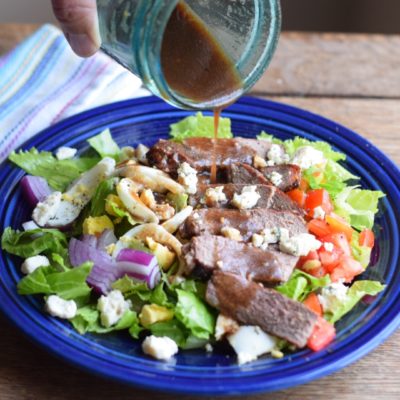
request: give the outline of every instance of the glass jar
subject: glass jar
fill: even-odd
[[[101,48],[113,58],[143,80],[144,84],[155,94],[176,107],[190,109],[212,109],[224,106],[235,101],[239,96],[246,92],[255,84],[267,67],[275,50],[279,35],[281,18],[279,0],[188,0],[184,1],[174,0],[97,0],[97,5],[99,17],[100,33],[102,41]],[[182,4],[189,7],[202,23],[206,31],[215,41],[230,61],[239,75],[241,84],[228,90],[216,90],[209,96],[197,97],[184,94],[168,82],[161,59],[164,33],[172,15],[176,10],[178,5]],[[198,40],[189,50],[195,52],[202,45]],[[189,70],[188,81],[193,81]]]

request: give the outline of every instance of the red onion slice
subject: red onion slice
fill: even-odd
[[[21,179],[20,183],[22,191],[25,197],[31,206],[35,207],[37,203],[43,200],[52,193],[52,191],[49,186],[47,182],[44,178],[36,176],[26,175]]]

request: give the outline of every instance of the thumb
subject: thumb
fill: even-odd
[[[88,57],[94,54],[100,48],[100,36],[99,32],[97,11],[96,4],[96,0],[52,0],[53,11],[60,24],[63,31],[69,43],[76,54],[82,57]]]

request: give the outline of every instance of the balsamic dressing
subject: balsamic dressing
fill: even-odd
[[[221,46],[208,31],[206,26],[198,16],[183,2],[179,2],[172,14],[168,22],[164,33],[161,50],[161,64],[166,81],[171,88],[181,95],[198,102],[208,102],[238,90],[242,87],[242,81],[234,64],[229,58]],[[215,183],[217,173],[215,147],[215,140],[212,151],[211,183]],[[221,108],[214,109],[214,136],[217,140]]]

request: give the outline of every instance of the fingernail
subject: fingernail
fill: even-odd
[[[83,34],[67,33],[66,37],[69,43],[76,54],[82,57],[88,57],[94,54],[99,48],[99,44],[96,39],[94,39],[87,34]]]

